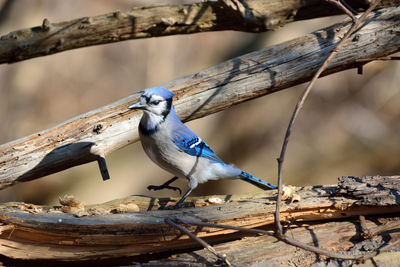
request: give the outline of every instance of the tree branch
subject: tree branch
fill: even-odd
[[[48,55],[72,49],[133,39],[180,34],[185,34],[212,31],[231,30],[250,32],[262,32],[275,29],[280,26],[293,21],[339,14],[339,10],[332,8],[322,1],[314,0],[307,1],[297,0],[286,1],[282,0],[265,1],[261,0],[250,0],[240,2],[240,12],[229,6],[223,1],[215,1],[173,6],[168,5],[134,8],[126,12],[117,11],[99,16],[78,18],[70,21],[53,23],[44,18],[41,26],[14,31],[0,37],[0,63],[11,63],[36,57]],[[352,1],[354,8],[360,11],[365,10],[368,6],[365,1]],[[400,2],[400,0],[384,0],[380,7],[387,7]]]
[[[344,22],[312,33],[299,38],[227,61],[162,85],[176,93],[175,107],[179,117],[185,121],[205,116],[227,108],[233,105],[287,88],[309,80],[338,41],[349,29],[351,22]],[[106,106],[79,116],[49,129],[0,146],[0,189],[19,182],[31,180],[75,166],[99,159],[122,147],[138,140],[137,127],[142,112],[127,111],[127,106],[138,99],[138,93]],[[357,38],[350,38],[345,44],[323,74],[325,75],[365,64],[356,61],[365,58],[377,58],[392,54],[400,50],[400,37],[399,33],[400,17],[400,7],[393,7],[374,12],[369,16],[364,25],[357,33]]]
[[[243,266],[244,260],[255,262],[257,258],[252,252],[259,252],[259,257],[264,260],[278,258],[284,262],[305,259],[295,252],[296,248],[275,241],[273,230],[276,191],[272,190],[256,194],[250,194],[217,196],[224,202],[218,205],[208,204],[210,196],[191,198],[196,207],[171,211],[167,210],[156,210],[161,206],[175,203],[180,198],[155,198],[135,196],[95,205],[82,206],[84,213],[72,213],[62,208],[78,206],[79,201],[62,201],[62,206],[49,207],[15,202],[0,204],[0,255],[16,259],[39,260],[80,261],[102,259],[111,259],[143,255],[149,255],[150,260],[160,258],[157,253],[178,254],[182,249],[190,251],[199,247],[195,242],[165,222],[165,218],[179,218],[187,230],[211,244],[225,244],[226,248],[215,248],[221,254],[225,253],[234,266]],[[361,234],[356,222],[350,220],[361,215],[372,217],[374,222],[368,220],[366,224],[370,229],[386,221],[399,221],[400,202],[398,198],[400,185],[399,176],[376,176],[372,177],[343,177],[339,185],[297,187],[292,190],[301,200],[296,202],[287,201],[282,205],[281,220],[291,225],[290,230],[297,240],[284,237],[280,240],[288,243],[301,241],[319,247],[311,251],[319,252],[318,248],[328,249],[333,251],[348,250],[356,243],[365,241]],[[232,241],[244,236],[243,232],[254,234],[261,233],[269,236],[259,236],[262,247],[256,244],[246,244],[246,238],[240,240],[244,245],[232,246]],[[373,243],[379,246],[400,238],[396,231],[380,232],[384,238]],[[363,247],[355,247],[356,250],[346,252],[341,258],[350,259],[357,255],[362,255],[366,252]],[[379,182],[368,187],[362,186],[372,179]],[[128,205],[135,205],[139,208],[135,211],[126,211]],[[193,259],[199,261],[207,261],[211,255]],[[380,195],[390,195],[385,202],[379,201]],[[372,198],[365,200],[360,195],[367,195]],[[245,258],[237,258],[240,254]],[[249,252],[247,246],[252,247]],[[318,227],[324,228],[317,231]],[[376,199],[373,203],[370,199]]]

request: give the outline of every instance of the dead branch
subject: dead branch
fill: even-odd
[[[178,116],[185,121],[202,117],[227,108],[233,105],[287,88],[310,79],[327,54],[333,49],[334,45],[349,29],[351,22],[346,22],[323,29],[293,40],[236,58],[162,85],[176,93],[175,106]],[[75,166],[100,159],[118,149],[138,140],[137,127],[141,113],[128,111],[127,106],[138,99],[138,94],[134,94],[129,97],[79,116],[49,129],[0,146],[0,188],[4,188],[13,184],[38,178]],[[356,33],[358,37],[347,41],[323,74],[324,75],[359,66],[358,60],[364,58],[375,58],[390,55],[400,50],[400,36],[398,32],[400,21],[400,6],[380,10],[370,15],[362,28]]]
[[[251,32],[264,32],[293,21],[338,14],[339,10],[329,7],[322,1],[315,0],[309,1],[293,0],[289,1],[277,0],[270,1],[256,0],[249,0],[241,3],[241,13],[227,6],[224,1],[213,1],[182,5],[165,5],[135,8],[125,12],[117,11],[97,16],[80,18],[69,21],[53,23],[45,18],[41,26],[14,31],[0,37],[0,63],[11,63],[35,57],[48,55],[72,49],[133,39],[180,34],[185,34],[212,31],[233,30]],[[362,1],[354,1],[353,7],[361,11],[366,9],[369,5]],[[400,2],[399,0],[384,0],[380,8],[390,6]]]
[[[152,259],[163,257],[156,253],[167,253],[176,254],[179,249],[191,250],[199,248],[197,243],[163,221],[168,217],[178,218],[184,222],[196,221],[197,225],[186,224],[185,228],[210,244],[223,243],[217,250],[220,254],[225,253],[232,264],[237,265],[249,260],[271,260],[277,258],[296,261],[295,247],[286,250],[287,246],[279,242],[273,237],[250,237],[256,242],[252,245],[247,243],[249,237],[239,241],[230,242],[243,236],[240,227],[248,228],[253,234],[260,233],[273,235],[275,200],[276,192],[267,191],[257,195],[217,196],[225,202],[220,205],[208,204],[209,197],[191,198],[196,208],[187,208],[173,211],[157,210],[162,205],[171,204],[178,199],[160,198],[132,197],[102,204],[84,207],[86,215],[63,213],[61,207],[47,207],[21,203],[5,203],[0,206],[0,254],[14,259],[35,260],[52,260],[73,261],[80,260],[111,259],[152,254]],[[301,197],[297,202],[288,201],[282,204],[281,220],[291,225],[289,230],[299,241],[322,248],[336,251],[350,249],[356,240],[363,240],[360,230],[350,219],[363,215],[381,220],[399,221],[400,203],[398,188],[400,181],[399,176],[387,177],[373,176],[375,177],[346,177],[340,178],[347,184],[353,184],[353,188],[371,179],[387,182],[373,185],[374,192],[364,187],[357,191],[347,189],[341,182],[338,186],[322,186],[295,188],[293,192]],[[113,214],[116,208],[133,204],[141,208],[139,212]],[[374,202],[364,201],[358,197],[361,191],[369,195],[377,196]],[[381,203],[377,197],[384,193],[391,195],[392,201]],[[400,236],[392,231],[381,235],[390,235],[394,242]],[[386,244],[387,237],[377,242],[378,246]],[[367,226],[372,230],[376,223],[367,221]],[[255,251],[246,256],[246,251],[250,248]],[[353,252],[359,256],[361,248]],[[210,256],[206,254],[203,260],[209,260]],[[216,224],[223,224],[223,228],[219,228]],[[259,253],[258,257],[253,257],[255,253]],[[257,249],[261,242],[264,245]],[[240,246],[237,242],[244,242]]]

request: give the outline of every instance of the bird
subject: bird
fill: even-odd
[[[249,174],[232,165],[226,163],[216,155],[208,145],[182,122],[178,117],[173,106],[173,99],[174,93],[167,89],[155,87],[140,91],[141,95],[138,101],[128,106],[128,110],[142,110],[143,114],[138,127],[139,135],[143,149],[150,159],[160,167],[175,176],[160,186],[148,185],[148,190],[154,190],[169,189],[181,191],[178,187],[170,186],[170,184],[179,178],[185,178],[188,180],[189,188],[178,202],[173,206],[168,206],[168,209],[176,209],[182,207],[185,200],[188,196],[197,186],[210,180],[214,180],[232,178],[238,178],[250,183],[264,190],[276,189],[276,186],[264,181]]]

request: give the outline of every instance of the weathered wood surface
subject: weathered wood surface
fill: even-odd
[[[131,39],[180,34],[185,34],[210,31],[233,30],[251,32],[261,32],[273,29],[292,21],[338,14],[339,10],[326,2],[317,0],[306,1],[296,0],[285,1],[281,0],[248,0],[237,10],[228,7],[223,0],[171,6],[167,5],[134,8],[126,12],[117,11],[99,16],[80,18],[65,22],[53,23],[45,19],[41,26],[14,31],[0,37],[0,63],[10,63],[40,56],[48,55],[72,49],[94,45],[103,44]],[[369,6],[369,1],[350,1],[353,7],[361,12]],[[399,0],[383,0],[379,7],[388,7],[400,2]]]
[[[213,246],[218,253],[225,254],[233,266],[306,266],[321,267],[366,266],[370,267],[383,266],[400,266],[400,248],[395,248],[389,252],[385,252],[364,263],[356,264],[351,261],[328,259],[276,240],[276,238],[268,236],[248,236],[239,240],[224,243]],[[392,242],[400,239],[400,232],[389,232],[372,240],[365,240],[360,236],[359,225],[359,221],[355,219],[354,220],[319,223],[294,224],[287,230],[287,234],[302,242],[318,246],[333,251],[348,251],[347,254],[358,255],[367,251],[372,251],[384,243],[383,238]],[[167,258],[141,263],[141,266],[215,266],[214,264],[218,262],[216,257],[204,249],[180,254]],[[379,218],[373,217],[367,222],[367,226],[372,228],[379,224],[384,224],[393,220],[400,221],[400,217]],[[361,242],[355,246],[355,242]]]
[[[370,203],[372,205],[376,205],[376,202],[383,206],[388,205],[397,201],[398,204],[400,204],[399,199],[399,195],[397,195],[393,192],[400,192],[400,176],[381,177],[377,180],[375,176],[367,176],[362,178],[354,177],[346,177],[339,178],[339,183],[340,189],[339,193],[346,195],[346,194],[357,200],[354,204],[366,205]]]
[[[205,116],[227,108],[233,105],[287,88],[310,79],[325,57],[349,28],[350,23],[346,22],[323,29],[293,40],[239,57],[161,85],[175,92],[176,96],[174,104],[179,117],[185,121]],[[121,100],[79,116],[49,129],[0,146],[0,188],[4,188],[13,184],[38,178],[78,165],[100,159],[118,149],[138,140],[137,126],[141,116],[141,111],[128,111],[127,107],[139,98],[137,93]],[[325,74],[332,73],[358,66],[360,60],[388,55],[400,51],[400,6],[374,11],[365,22],[354,38],[349,39],[329,66]]]
[[[219,196],[226,202],[220,205],[205,205],[204,198],[194,198],[197,207],[171,211],[165,210],[155,210],[160,204],[165,205],[169,199],[159,199],[140,197],[135,197],[85,208],[89,213],[94,215],[80,217],[60,212],[60,207],[52,208],[26,205],[22,203],[6,203],[0,206],[0,254],[14,259],[81,260],[89,260],[141,256],[151,253],[175,253],[180,249],[194,249],[199,246],[186,236],[182,236],[179,231],[164,223],[164,218],[169,216],[192,220],[246,227],[247,228],[261,227],[272,230],[273,224],[274,201],[276,190],[256,195],[228,196]],[[329,240],[329,236],[340,235],[334,238],[357,238],[354,224],[350,223],[341,231],[326,231],[330,227],[322,225],[324,221],[352,218],[362,215],[371,215],[389,216],[400,212],[400,202],[399,191],[392,189],[400,185],[399,176],[383,177],[375,176],[374,179],[379,180],[385,179],[386,183],[379,183],[374,186],[377,196],[383,192],[393,196],[392,201],[383,203],[379,201],[364,203],[343,186],[321,186],[294,188],[287,201],[282,207],[281,220],[297,227],[305,227],[301,235],[308,240],[311,230],[304,226],[308,224],[321,224],[321,239],[312,241],[323,247],[326,241],[329,248],[336,239]],[[228,242],[242,236],[233,230],[191,226],[186,226],[198,236],[212,243]],[[109,214],[120,204],[136,203],[140,208],[141,212],[116,214]],[[276,248],[275,255],[281,253],[282,258],[286,253],[279,250],[275,240],[269,239],[263,241]],[[347,184],[354,183],[352,177],[347,177]],[[269,259],[269,253],[264,252],[265,259]],[[290,198],[297,194],[299,198]],[[349,248],[349,243],[344,247]],[[160,257],[155,254],[154,258]],[[240,249],[235,246],[231,248]]]

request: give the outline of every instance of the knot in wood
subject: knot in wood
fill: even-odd
[[[101,124],[96,124],[93,128],[93,132],[97,134],[100,134],[101,130],[103,129],[103,125]]]

